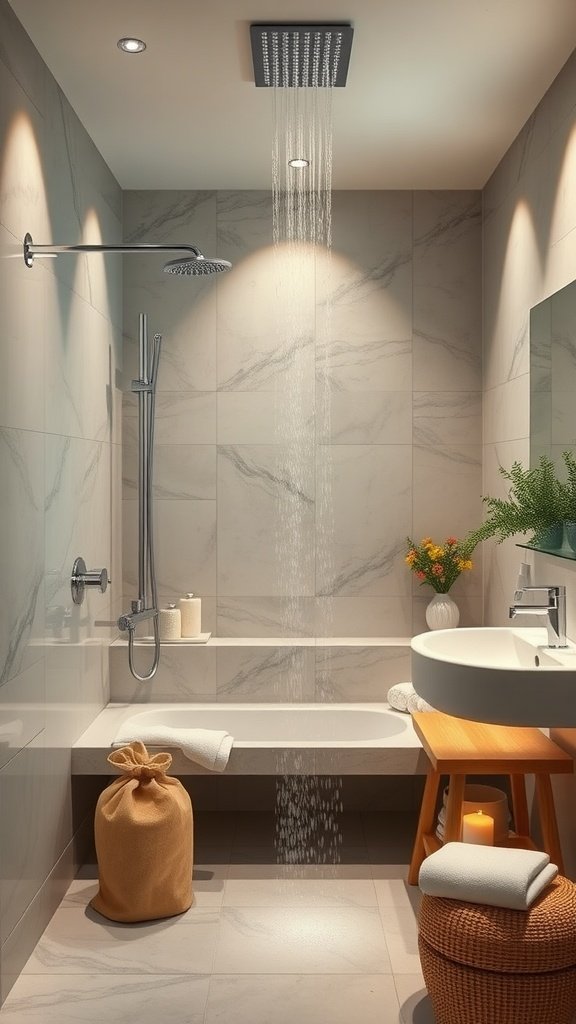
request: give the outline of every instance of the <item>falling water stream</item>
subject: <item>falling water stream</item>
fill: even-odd
[[[330,445],[321,442],[330,438],[330,396],[322,361],[328,358],[331,318],[330,289],[332,142],[332,88],[274,88],[273,183],[273,229],[277,292],[278,347],[286,369],[276,393],[277,492],[278,496],[276,548],[279,569],[278,592],[281,596],[283,637],[331,637],[333,624],[332,597],[327,594],[318,600],[318,581],[331,579],[333,540]],[[338,864],[341,844],[342,779],[328,772],[325,762],[319,775],[314,750],[278,753],[276,800],[276,851],[279,864]],[[323,649],[298,645],[286,647],[278,682],[278,699],[293,701],[315,701],[315,659],[323,656]],[[306,168],[293,168],[287,162],[294,157],[310,161]]]

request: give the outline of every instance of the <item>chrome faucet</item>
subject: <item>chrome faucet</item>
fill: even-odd
[[[514,603],[509,610],[509,617],[514,618],[518,615],[537,615],[546,616],[546,623],[548,635],[548,648],[563,648],[568,646],[566,642],[566,586],[554,586],[542,585],[540,586],[526,586],[516,590],[514,596]]]

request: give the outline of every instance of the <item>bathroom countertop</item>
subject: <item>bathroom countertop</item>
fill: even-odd
[[[412,724],[411,717],[392,710],[385,704],[357,704],[312,705],[344,713],[350,709],[386,712],[405,727],[392,735],[377,739],[342,741],[334,745],[307,745],[281,746],[259,742],[239,742],[233,746],[225,774],[243,775],[306,774],[370,774],[400,775],[425,774],[427,767],[427,759]],[[72,774],[77,775],[110,775],[114,771],[107,761],[114,739],[121,725],[128,719],[144,711],[156,711],[164,709],[187,711],[203,708],[224,710],[225,705],[148,703],[144,704],[108,704],[72,747]],[[195,764],[178,749],[173,748],[172,775],[211,775],[216,774]],[[243,704],[228,706],[247,711],[272,708],[277,711],[293,709],[296,705]]]

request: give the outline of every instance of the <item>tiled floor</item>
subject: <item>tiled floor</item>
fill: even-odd
[[[120,1024],[292,1024],[432,1024],[433,1020],[420,971],[415,913],[419,894],[404,883],[414,824],[391,816],[347,816],[342,824],[344,840],[338,865],[289,866],[276,864],[273,820],[268,815],[204,816],[195,823],[195,905],[182,917],[141,925],[119,925],[106,921],[87,906],[97,887],[95,867],[88,866],[74,882],[0,1012],[1,1024],[95,1024],[105,1020]]]

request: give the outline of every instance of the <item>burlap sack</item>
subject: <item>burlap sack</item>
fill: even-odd
[[[99,873],[99,891],[90,905],[105,917],[118,922],[138,922],[177,915],[189,909],[192,903],[192,875],[193,823],[190,797],[179,781],[164,774],[172,764],[172,756],[166,752],[150,756],[142,742],[136,741],[108,755],[108,761],[122,772],[123,776],[110,784],[100,795],[95,813],[95,839]]]

